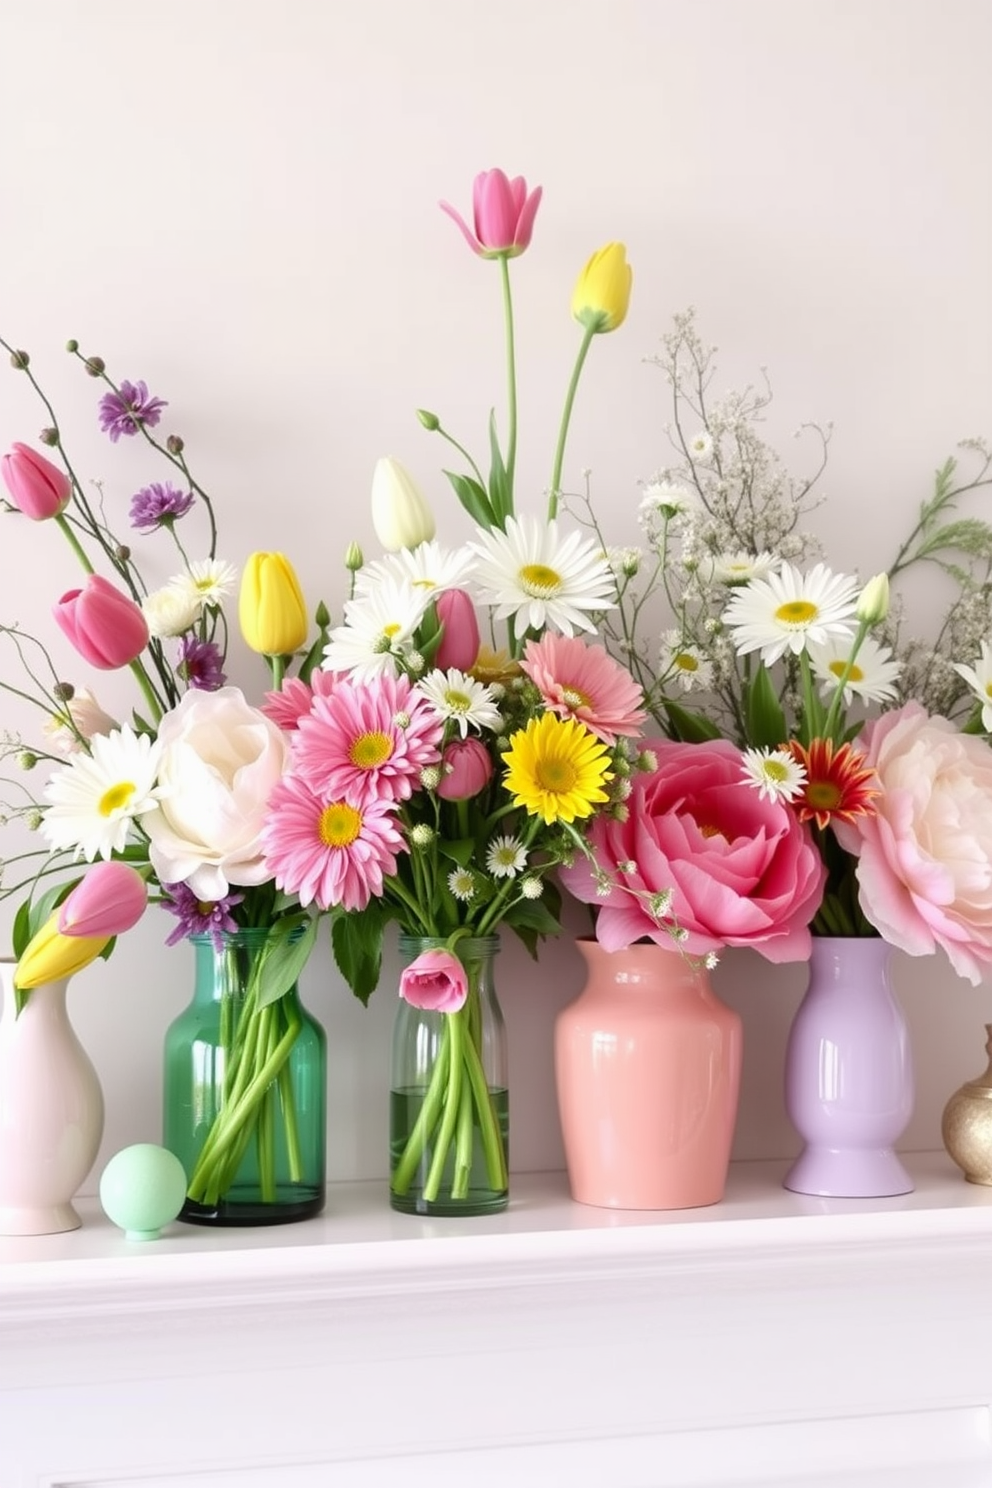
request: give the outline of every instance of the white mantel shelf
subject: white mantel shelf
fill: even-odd
[[[641,1488],[765,1485],[867,1488],[971,1488],[992,1483],[992,1190],[967,1184],[943,1153],[908,1158],[916,1192],[885,1200],[820,1200],[783,1191],[784,1163],[737,1164],[724,1203],[708,1209],[659,1213],[601,1211],[571,1203],[563,1174],[515,1175],[510,1208],[503,1215],[467,1220],[422,1220],[390,1211],[383,1182],[331,1186],[323,1216],[291,1226],[214,1231],[176,1224],[154,1243],[129,1242],[103,1217],[95,1200],[82,1200],[83,1229],[63,1236],[0,1240],[0,1488],[74,1488],[140,1483],[141,1488],[386,1488],[402,1460],[404,1484],[504,1483]]]

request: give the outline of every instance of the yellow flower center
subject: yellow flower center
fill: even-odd
[[[808,600],[797,599],[782,604],[775,612],[775,619],[786,625],[805,625],[815,619],[819,612],[818,607]]]
[[[214,580],[210,577],[201,577],[194,580],[194,588],[201,593],[208,593],[214,586]]]
[[[805,791],[805,798],[807,805],[815,811],[828,812],[833,810],[840,804],[842,797],[841,791],[833,781],[818,781],[808,784]]]
[[[133,782],[123,781],[112,786],[104,793],[99,802],[98,809],[102,816],[108,817],[125,806],[137,790]]]
[[[839,679],[843,674],[847,665],[844,660],[830,660],[829,667],[830,672]],[[851,667],[848,677],[848,682],[861,682],[864,678],[864,673],[855,662]]]
[[[569,758],[546,758],[539,761],[536,771],[536,778],[541,788],[553,794],[568,794],[575,786],[578,776],[577,768]]]
[[[342,848],[350,846],[358,837],[361,829],[362,819],[360,812],[347,802],[334,802],[324,808],[319,819],[318,834],[322,843],[327,847]]]
[[[572,710],[590,706],[592,701],[590,697],[578,689],[567,685],[562,688],[562,701]]]
[[[527,594],[534,598],[541,599],[551,598],[560,591],[562,584],[561,576],[553,569],[543,564],[529,564],[520,569],[518,576],[522,587]]]
[[[471,706],[471,698],[465,692],[454,689],[448,689],[444,694],[444,700],[447,707],[454,713],[467,713]]]
[[[985,684],[985,695],[991,699],[992,699],[992,680]]]
[[[785,762],[780,759],[770,758],[765,760],[762,767],[764,775],[771,781],[779,783],[786,781],[789,773]]]
[[[362,769],[371,769],[379,767],[389,759],[393,752],[393,742],[389,735],[380,730],[363,734],[354,739],[349,750],[349,760],[355,767]]]
[[[674,655],[672,659],[675,666],[681,670],[692,673],[698,671],[699,667],[699,660],[689,652],[681,652]]]

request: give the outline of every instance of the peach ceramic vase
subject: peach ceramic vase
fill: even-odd
[[[66,1004],[67,978],[32,989],[19,1016],[15,1017],[13,983],[14,961],[0,961],[3,1007],[0,1019],[0,1235],[38,1235],[76,1229],[81,1221],[71,1201],[94,1164],[103,1132],[104,1102],[97,1072],[69,1022]]]
[[[723,1197],[738,1104],[742,1050],[741,1018],[715,997],[706,970],[694,968],[679,952],[649,942],[611,953],[591,939],[577,941],[586,965],[586,983],[579,997],[558,1016],[555,1029],[555,1064],[558,1101],[571,1193],[579,1203],[618,1209],[680,1209],[714,1204]]]

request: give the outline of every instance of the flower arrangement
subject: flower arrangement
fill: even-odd
[[[811,476],[795,481],[757,431],[772,392],[751,387],[713,401],[714,350],[702,345],[692,312],[677,317],[657,363],[667,376],[675,414],[667,432],[676,457],[645,486],[638,511],[645,547],[612,552],[618,606],[602,618],[603,636],[641,684],[661,738],[645,741],[657,756],[658,770],[635,779],[629,822],[598,821],[589,838],[595,861],[579,860],[562,875],[573,894],[599,906],[597,935],[615,947],[645,935],[713,958],[724,945],[750,944],[770,959],[804,959],[810,934],[880,935],[912,955],[943,949],[957,972],[976,983],[992,960],[992,826],[988,745],[979,734],[992,723],[992,526],[957,511],[962,496],[992,484],[992,453],[980,439],[962,443],[979,468],[963,481],[952,458],[936,472],[934,490],[887,571],[862,582],[826,567],[804,519],[815,509],[831,431],[809,426],[817,451]],[[934,640],[907,635],[901,582],[911,568],[924,564],[946,577],[952,594]],[[653,602],[664,599],[671,618],[659,638]],[[589,492],[573,500],[598,534]]]

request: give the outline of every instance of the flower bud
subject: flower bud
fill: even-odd
[[[436,792],[443,800],[460,801],[474,798],[487,786],[493,775],[493,763],[489,752],[479,740],[473,737],[469,737],[464,740],[455,740],[444,749],[442,760],[442,775]]]
[[[11,366],[18,370],[26,370],[30,362],[29,354],[25,351],[21,350],[16,350],[11,353],[10,360]]]
[[[855,614],[858,621],[869,626],[877,625],[886,618],[889,608],[890,595],[888,574],[883,572],[870,578],[862,589],[857,602]]]
[[[464,1005],[468,995],[467,975],[461,962],[450,951],[439,949],[424,951],[400,973],[399,995],[409,1004],[420,1009],[446,1013],[455,1013]]]
[[[421,424],[427,431],[432,432],[437,431],[440,426],[440,421],[437,415],[425,409],[417,409],[416,415]]]
[[[61,514],[69,502],[71,495],[71,483],[66,473],[26,445],[16,442],[0,462],[3,479],[14,503],[23,514],[34,521],[48,520]]]
[[[580,274],[573,293],[571,309],[573,318],[586,328],[597,334],[609,332],[623,324],[628,309],[632,282],[632,271],[626,260],[624,244],[611,243],[592,255]]]
[[[349,545],[346,551],[344,562],[346,569],[352,573],[357,572],[364,566],[364,559],[361,547],[357,542],[352,541]]]
[[[244,570],[239,597],[239,621],[243,637],[250,648],[260,654],[270,656],[282,656],[291,654],[304,644],[309,630],[305,602],[296,574],[289,560],[281,553],[256,552],[249,557]]]
[[[76,339],[69,339],[66,343],[65,348],[68,353],[73,354],[77,353],[80,345]]]
[[[57,682],[53,688],[53,696],[60,701],[68,702],[74,697],[76,689],[71,683],[65,682]]]
[[[93,666],[103,670],[113,670],[127,665],[137,657],[147,644],[149,637],[148,628],[140,607],[100,575],[90,575],[82,588],[66,592],[52,611],[60,628],[83,658]]]
[[[92,962],[104,949],[111,938],[108,934],[92,937],[68,937],[58,930],[58,912],[54,912],[36,933],[18,961],[14,976],[14,987],[23,992],[38,986],[70,977]]]
[[[184,442],[180,436],[172,434],[166,440],[166,447],[169,453],[178,456],[183,452],[184,446]]]
[[[129,562],[131,555],[131,550],[129,546],[122,544],[118,544],[114,550],[114,555],[117,560],[123,563]]]
[[[44,427],[39,434],[39,440],[45,445],[49,447],[57,447],[59,443],[59,433],[56,427]]]
[[[435,657],[435,665],[442,669],[456,668],[467,673],[473,665],[479,653],[480,637],[475,608],[471,596],[464,590],[456,588],[441,592],[435,602],[437,615],[443,626],[443,632]]]
[[[19,751],[16,757],[16,761],[19,768],[24,771],[28,772],[34,769],[38,762],[38,757],[34,752],[28,749],[24,749]]]
[[[102,376],[105,370],[105,363],[103,359],[97,356],[86,358],[84,365],[88,374],[93,377],[98,377]]]
[[[427,503],[409,472],[397,461],[384,456],[377,462],[373,476],[371,502],[373,527],[382,547],[390,552],[417,547],[420,543],[433,539],[436,530],[433,516]]]

